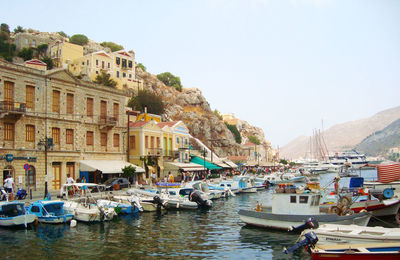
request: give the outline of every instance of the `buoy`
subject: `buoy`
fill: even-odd
[[[71,219],[70,226],[71,227],[76,227],[77,223],[77,221],[73,219],[72,221]]]

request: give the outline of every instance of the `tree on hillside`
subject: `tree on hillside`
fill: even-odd
[[[31,48],[23,48],[18,54],[18,56],[24,59],[24,61],[29,60],[33,58],[33,49]]]
[[[0,25],[0,31],[7,34],[9,37],[10,33],[9,26],[7,24],[3,23]]]
[[[14,33],[21,33],[25,32],[25,29],[22,28],[24,27],[18,26],[14,29]]]
[[[182,91],[182,87],[181,82],[179,77],[175,76],[169,72],[163,72],[165,73],[158,74],[157,77],[160,81],[162,81],[165,85],[173,87],[177,90],[180,91]]]
[[[164,112],[164,105],[160,97],[148,91],[144,90],[140,90],[137,96],[131,98],[128,103],[128,106],[135,110],[144,111],[144,107],[147,107],[147,111],[150,113],[160,115]]]
[[[45,56],[40,60],[43,62],[47,64],[47,70],[49,70],[53,69],[54,65],[53,59],[51,57]]]
[[[89,40],[88,37],[82,34],[75,34],[70,37],[70,43],[71,43],[75,44],[80,45],[82,46],[87,44]]]
[[[58,34],[66,38],[70,38],[69,37],[65,32],[61,31],[59,32],[58,33]]]
[[[142,63],[138,63],[136,66],[137,68],[141,68],[142,70],[146,72],[146,68]]]
[[[12,59],[15,55],[16,46],[13,44],[10,38],[10,34],[9,27],[7,24],[4,23],[0,25],[0,57],[1,57],[10,62],[12,61]]]
[[[261,143],[257,136],[252,135],[248,137],[249,141],[254,144],[259,145]]]
[[[103,71],[102,70],[101,74],[97,75],[97,76],[94,81],[96,83],[107,86],[111,87],[115,87],[117,84],[117,82],[112,79],[111,80],[111,75]]]
[[[237,128],[236,125],[231,125],[225,122],[225,124],[230,131],[231,131],[235,138],[236,143],[241,144],[242,139],[240,133]]]
[[[121,45],[119,45],[113,42],[104,42],[100,43],[101,46],[111,48],[109,49],[113,52],[121,50],[122,50],[125,48]]]
[[[38,58],[39,58],[45,55],[48,48],[48,44],[42,44],[37,47],[37,52]]]

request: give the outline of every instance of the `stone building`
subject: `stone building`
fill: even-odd
[[[31,48],[36,49],[39,45],[46,44],[50,45],[54,43],[58,40],[64,39],[63,38],[63,37],[57,33],[45,33],[35,32],[31,33],[27,32],[21,32],[23,33],[19,33],[15,34],[14,38],[14,42],[16,46],[16,50],[19,51],[23,49],[24,48]]]
[[[2,172],[0,176],[0,182],[9,174],[14,177],[16,184],[35,190],[44,188],[46,179],[50,190],[57,190],[66,180],[67,172],[76,179],[80,177],[80,164],[86,160],[103,160],[126,161],[126,135],[127,131],[126,104],[128,98],[123,91],[117,89],[78,80],[64,69],[44,71],[13,64],[0,60],[0,168]],[[89,175],[89,181],[98,181],[99,176]]]

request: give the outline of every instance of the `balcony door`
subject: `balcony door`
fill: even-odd
[[[107,114],[107,102],[105,101],[101,101],[100,106],[100,121],[104,123],[106,122]]]
[[[14,103],[14,83],[7,81],[5,81],[4,84],[4,96],[5,106],[6,110],[13,110]]]

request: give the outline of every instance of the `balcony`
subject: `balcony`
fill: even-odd
[[[145,151],[146,156],[162,156],[162,149],[160,148],[146,148]]]
[[[100,130],[106,129],[107,130],[111,129],[112,128],[117,125],[117,121],[115,117],[105,116],[99,116],[99,120],[98,122],[100,126]]]
[[[17,120],[23,115],[26,113],[26,104],[24,103],[15,102],[5,101],[0,101],[0,118],[4,118]]]

